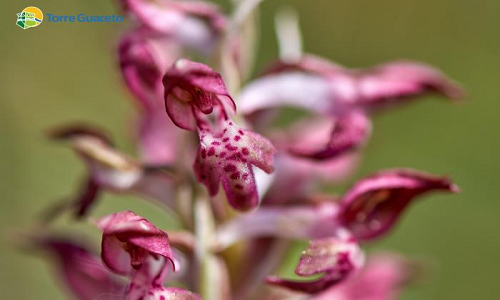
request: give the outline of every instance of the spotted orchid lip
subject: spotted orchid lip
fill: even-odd
[[[240,128],[230,120],[222,122],[222,132],[214,133],[210,131],[201,130],[199,134],[200,136],[200,145],[194,166],[195,173],[198,180],[206,186],[211,196],[215,196],[218,192],[220,182],[226,193],[229,202],[233,208],[244,211],[255,208],[259,203],[259,197],[253,169],[252,165],[261,169],[267,173],[273,172],[273,157],[276,151],[273,145],[265,138],[253,132]]]

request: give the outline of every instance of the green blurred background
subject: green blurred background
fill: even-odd
[[[351,67],[363,67],[398,58],[410,58],[427,62],[437,66],[464,85],[469,95],[467,103],[456,105],[431,97],[395,112],[376,116],[374,135],[369,144],[359,176],[384,168],[404,166],[452,176],[463,190],[458,196],[434,195],[413,206],[390,236],[376,243],[370,250],[391,249],[413,257],[426,258],[434,265],[432,278],[407,290],[402,299],[499,299],[498,273],[500,269],[500,204],[499,200],[500,104],[500,32],[499,28],[500,0],[469,1],[465,0],[307,0],[267,0],[261,8],[262,38],[257,66],[262,66],[277,55],[273,26],[273,15],[283,5],[295,7],[300,13],[306,51],[321,55]],[[111,14],[116,12],[116,5],[111,1],[93,0],[12,1],[2,1],[1,36],[0,142],[1,194],[0,224],[2,233],[0,253],[0,290],[2,299],[65,299],[44,260],[22,254],[14,248],[13,233],[20,228],[28,228],[36,214],[49,203],[73,193],[84,171],[80,163],[71,152],[44,139],[42,132],[54,125],[75,120],[89,121],[107,128],[115,138],[119,147],[132,154],[133,148],[127,125],[133,111],[129,94],[124,90],[116,65],[115,43],[126,26],[118,24],[59,24],[44,22],[40,27],[23,31],[15,25],[16,13],[31,5],[39,6],[45,13],[70,14]],[[161,213],[131,198],[121,199],[107,195],[96,210],[94,216],[131,207],[155,222],[166,224]],[[96,230],[88,225],[79,225],[98,243]],[[282,271],[290,276],[293,265]],[[296,252],[289,257],[296,259]]]

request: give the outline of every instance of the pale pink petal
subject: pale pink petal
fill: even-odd
[[[338,226],[336,219],[339,207],[337,203],[332,201],[326,201],[321,203],[316,204],[285,207],[279,206],[269,206],[261,207],[257,210],[237,217],[220,226],[217,233],[217,246],[221,248],[227,247],[239,241],[255,238],[268,237],[274,237],[290,239],[306,239],[304,240],[335,236],[337,232]]]
[[[178,139],[180,136],[180,131],[173,123],[166,113],[163,107],[149,114],[142,115],[141,119],[139,137],[140,156],[143,163],[149,165],[170,165],[174,163],[177,155]]]
[[[422,63],[414,62],[392,62],[364,70],[352,69],[347,69],[337,65],[325,63],[316,58],[305,57],[296,63],[279,63],[263,76],[251,82],[245,87],[237,98],[240,109],[246,115],[262,110],[284,106],[292,106],[302,108],[317,113],[327,115],[339,115],[357,109],[369,110],[388,106],[385,104],[405,102],[408,98],[421,96],[431,92],[435,92],[452,99],[463,97],[462,89],[438,70]]]
[[[266,194],[262,203],[264,205],[275,205],[287,203],[299,202],[313,193],[315,189],[320,185],[330,185],[342,182],[352,175],[357,168],[360,160],[359,154],[354,153],[326,160],[313,160],[306,158],[298,157],[281,152],[276,155],[275,162],[275,177],[273,182]]]
[[[289,150],[292,154],[313,159],[329,159],[343,155],[361,147],[367,142],[371,132],[371,124],[369,119],[362,113],[357,112],[353,112],[347,115],[340,116],[336,118],[333,128],[326,138],[321,131],[322,128],[328,128],[325,123],[308,130],[305,129],[295,135],[295,144],[290,146]]]

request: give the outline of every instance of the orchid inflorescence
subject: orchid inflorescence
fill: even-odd
[[[390,231],[408,205],[425,194],[436,191],[457,192],[459,188],[447,178],[409,169],[384,170],[359,180],[341,196],[319,194],[320,187],[347,179],[359,164],[361,153],[371,134],[371,117],[374,112],[388,109],[432,92],[454,100],[461,97],[461,89],[437,69],[419,62],[399,61],[382,64],[369,69],[348,69],[325,59],[302,53],[296,15],[290,10],[280,12],[276,22],[281,58],[256,78],[248,79],[254,55],[257,7],[261,1],[249,0],[235,1],[234,13],[224,16],[215,5],[203,1],[141,0],[121,0],[120,4],[136,26],[121,37],[118,49],[119,64],[126,85],[137,104],[139,117],[135,125],[138,159],[121,153],[102,130],[88,125],[61,126],[49,133],[52,139],[67,142],[83,161],[88,171],[77,198],[50,208],[44,218],[50,222],[67,211],[77,219],[87,219],[101,193],[130,194],[152,201],[166,211],[165,217],[175,216],[183,226],[182,230],[162,230],[132,211],[118,212],[93,221],[102,233],[101,258],[74,240],[44,233],[35,244],[55,257],[68,291],[77,299],[214,299],[218,300],[273,299],[395,299],[411,275],[409,261],[393,254],[376,254],[366,258],[359,244],[379,238]],[[295,274],[306,279],[288,279],[274,276],[290,241],[310,241],[299,260]],[[278,121],[279,108],[294,107],[305,112],[299,120],[285,126]]]

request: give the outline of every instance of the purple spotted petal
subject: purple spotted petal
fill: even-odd
[[[389,254],[376,254],[368,259],[366,266],[360,271],[358,275],[351,278],[342,283],[323,292],[312,298],[312,300],[325,300],[338,299],[361,300],[393,300],[398,299],[404,285],[408,280],[411,275],[410,265],[405,260],[397,256]]]
[[[139,269],[148,258],[152,255],[160,256],[168,260],[174,265],[174,261],[169,243],[167,234],[157,228],[147,220],[130,211],[124,211],[103,217],[98,222],[98,227],[103,231],[102,244],[102,259],[107,266],[114,271],[120,274],[128,274],[132,268]]]
[[[303,252],[295,272],[298,276],[310,276],[323,273],[323,276],[318,279],[307,281],[298,281],[282,279],[275,277],[268,277],[267,283],[310,294],[316,294],[325,290],[345,280],[362,267],[364,259],[363,254],[357,244],[353,241],[346,241],[336,238],[329,238],[327,239],[315,240],[311,242],[308,248]]]
[[[229,107],[233,110],[236,110],[235,104],[228,92],[220,74],[216,72],[206,65],[184,59],[180,59],[175,62],[165,75],[163,79],[165,102],[167,113],[175,124],[183,129],[194,130],[194,112],[190,111],[195,107],[205,114],[210,114],[214,108],[221,104],[225,107]]]
[[[172,287],[168,288],[162,287],[157,287],[152,289],[144,296],[143,300],[201,300],[201,297],[198,295],[181,288],[176,288]]]
[[[83,247],[65,239],[45,237],[38,244],[38,246],[52,256],[57,261],[57,270],[68,291],[77,299],[84,300],[89,300],[100,299],[101,296],[120,297],[123,295],[124,287],[117,281],[113,278],[112,273],[107,270],[100,259],[92,254]]]
[[[276,151],[272,144],[265,138],[253,132],[241,129],[230,121],[223,122],[223,131],[217,134],[204,130],[200,132],[200,146],[194,166],[195,172],[198,180],[205,184],[211,196],[215,196],[218,192],[219,185],[221,182],[226,194],[229,202],[235,209],[242,210],[248,210],[258,206],[259,198],[253,171],[252,166],[255,166],[268,173],[273,172],[273,157]]]
[[[408,169],[395,169],[380,172],[360,180],[343,196],[341,212],[339,215],[339,219],[342,224],[351,231],[356,238],[362,240],[371,239],[383,234],[390,230],[398,218],[407,206],[420,195],[430,192],[435,191],[458,192],[459,188],[446,177],[440,177]]]
[[[291,239],[305,239],[305,240],[335,236],[339,225],[335,223],[339,208],[337,203],[332,201],[326,201],[316,204],[286,207],[282,206],[269,206],[261,207],[257,210],[237,217],[220,226],[217,233],[217,243],[218,247],[223,248],[227,247],[239,241],[253,238],[272,237]]]
[[[371,132],[371,124],[369,119],[363,113],[353,112],[349,114],[337,117],[335,123],[326,137],[321,130],[330,127],[323,123],[317,124],[313,127],[309,126],[296,134],[294,138],[296,140],[295,145],[290,146],[289,151],[293,154],[299,156],[322,160],[334,158],[347,153],[364,145],[369,137]]]

